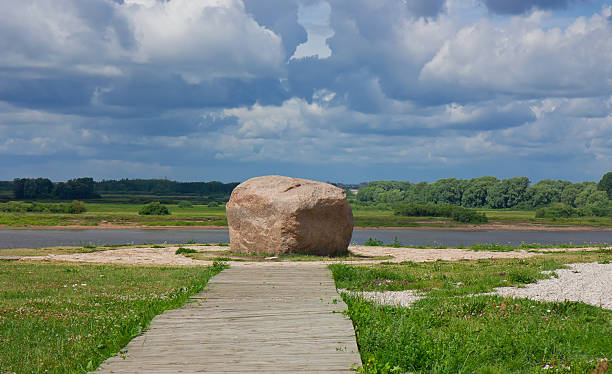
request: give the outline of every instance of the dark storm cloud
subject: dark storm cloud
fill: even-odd
[[[100,99],[105,105],[165,109],[229,107],[251,105],[257,101],[267,104],[281,104],[288,96],[278,79],[238,79],[222,78],[205,81],[195,84],[189,84],[177,76],[165,76],[137,75],[115,83],[111,89],[101,94]]]
[[[436,16],[444,10],[445,0],[403,0],[404,3],[411,13],[417,16],[432,17]]]
[[[576,0],[483,0],[489,10],[495,13],[506,14],[519,14],[527,12],[533,9],[541,9],[545,10],[566,8],[568,4]]]

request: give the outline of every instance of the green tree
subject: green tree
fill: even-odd
[[[46,198],[50,197],[50,195],[54,187],[52,182],[46,178],[16,178],[13,182],[13,189],[14,195],[16,199],[27,199]]]
[[[492,184],[487,191],[487,202],[490,207],[495,208],[510,208],[514,207],[525,200],[526,191],[530,182],[528,178],[524,177],[516,177],[512,178],[506,179],[497,184]]]
[[[576,207],[605,207],[609,204],[609,200],[605,191],[598,190],[596,185],[594,183],[586,186],[583,191],[578,194],[575,200]]]
[[[560,202],[563,190],[573,183],[566,181],[542,180],[528,187],[526,191],[526,205],[535,208],[550,205],[550,204]]]
[[[598,184],[598,189],[606,192],[607,193],[608,199],[612,200],[612,172],[606,172],[601,179]]]
[[[460,205],[461,203],[463,192],[467,185],[467,181],[453,178],[447,178],[445,179],[441,179],[433,183],[429,186],[428,197],[428,202],[431,202],[439,204],[447,204]]]
[[[606,192],[604,191],[599,190],[594,192],[589,196],[588,197],[586,202],[586,206],[592,208],[606,208],[610,203]]]
[[[488,176],[478,178],[474,178],[470,180],[467,187],[463,193],[462,198],[461,205],[467,207],[482,207],[486,206],[487,202],[487,192],[490,186],[491,186],[500,182],[496,177]]]

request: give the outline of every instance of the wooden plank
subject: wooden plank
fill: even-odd
[[[347,307],[337,293],[329,270],[323,267],[306,266],[302,267],[268,266],[262,267],[235,267],[225,270],[213,278],[205,290],[192,298],[192,302],[179,309],[168,311],[154,318],[148,331],[131,341],[126,348],[127,352],[106,360],[96,372],[101,373],[338,373],[353,373],[350,366],[361,364],[351,320],[341,313]]]

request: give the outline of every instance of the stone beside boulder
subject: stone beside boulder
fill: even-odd
[[[324,255],[338,255],[346,252],[352,235],[353,225],[353,214],[344,190],[326,183],[282,176],[263,176],[250,179],[237,186],[233,191],[226,208],[232,252],[243,252],[273,254],[285,254],[290,253]]]

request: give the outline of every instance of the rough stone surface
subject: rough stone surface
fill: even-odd
[[[234,189],[226,206],[232,252],[241,252],[272,253],[276,254],[291,253],[326,255],[332,255],[346,252],[352,235],[353,223],[352,212],[344,191],[329,184],[308,180],[279,176],[264,176],[250,179],[242,183]]]

